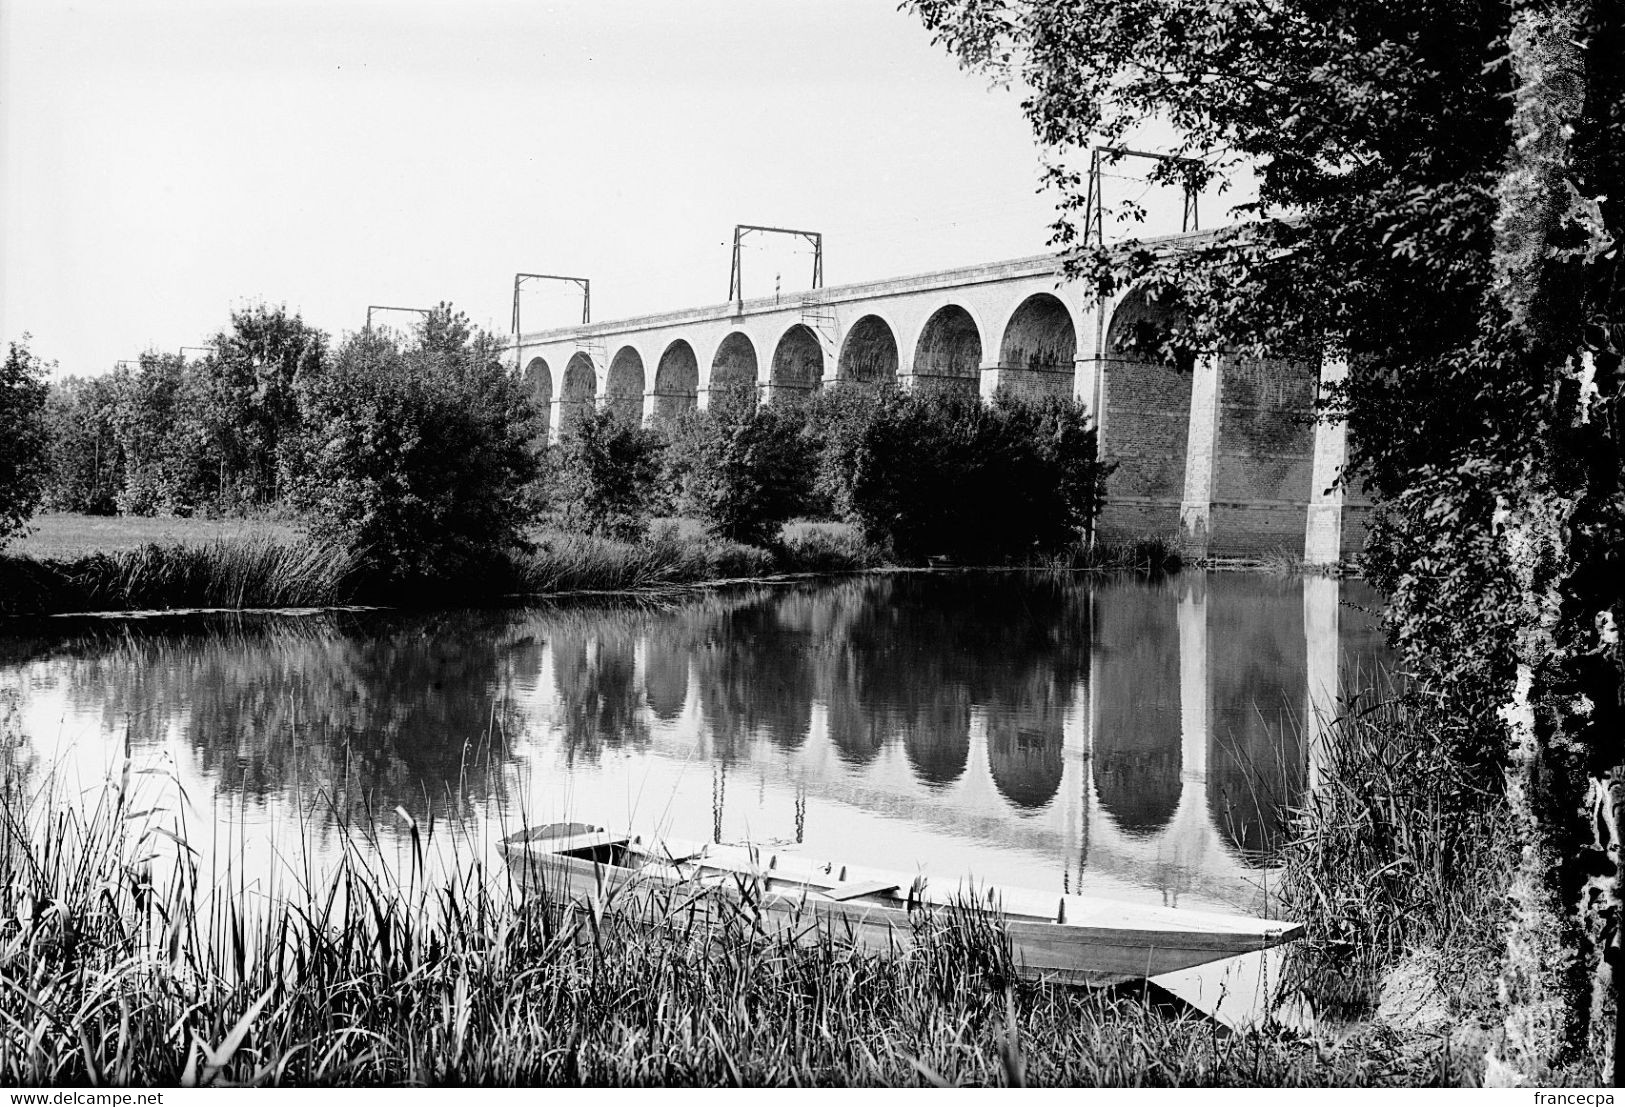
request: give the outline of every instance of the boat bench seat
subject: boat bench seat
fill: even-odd
[[[822,892],[825,897],[839,901],[843,901],[867,895],[895,892],[901,885],[896,881],[876,880],[864,882],[852,882],[836,885]]]
[[[590,851],[607,846],[624,845],[626,840],[625,836],[601,832],[593,832],[530,842],[532,851],[569,856],[579,851]]]

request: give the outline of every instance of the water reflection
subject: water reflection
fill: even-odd
[[[54,637],[0,636],[0,687],[12,687],[31,743],[42,749],[58,738],[186,750],[189,774],[223,797],[302,805],[319,789],[368,805],[465,819],[522,806],[537,814],[561,788],[600,821],[618,817],[614,796],[650,792],[677,834],[770,836],[907,863],[953,849],[995,859],[1003,877],[1177,899],[1190,893],[1230,902],[1246,895],[1286,832],[1286,810],[1312,781],[1316,720],[1348,682],[1340,657],[1352,649],[1366,671],[1381,648],[1370,619],[1340,608],[1345,586],[1336,581],[1188,574],[1167,581],[902,574],[722,593],[662,610],[610,604],[435,614],[164,620],[72,626]]]
[[[1093,766],[1097,796],[1104,813],[1126,834],[1137,837],[1153,835],[1167,826],[1179,802],[1181,791],[1181,643],[1175,621],[1177,592],[1175,584],[1125,579],[1103,583],[1095,592],[1095,702],[1092,714]]]
[[[571,627],[556,634],[550,639],[553,680],[559,709],[557,713],[568,761],[573,764],[577,757],[596,761],[604,750],[646,746],[650,728],[640,708],[635,656],[637,642],[630,628],[613,624],[601,627]]]

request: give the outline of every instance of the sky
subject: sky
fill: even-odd
[[[67,373],[100,373],[143,352],[201,345],[243,306],[281,303],[335,336],[362,327],[369,305],[427,307],[448,299],[483,326],[507,334],[515,271],[590,278],[594,321],[725,301],[734,224],[767,224],[822,232],[828,285],[1026,256],[1046,250],[1055,198],[1039,193],[1040,155],[1014,92],[963,70],[895,0],[319,0],[0,0],[0,338],[32,332],[32,350]],[[743,259],[747,297],[810,287],[811,255],[801,241],[752,235]],[[521,303],[525,331],[580,322],[576,286],[527,282]],[[1155,230],[1178,230],[1178,200],[1151,193]],[[1146,191],[1125,163],[1107,187],[1128,200]]]

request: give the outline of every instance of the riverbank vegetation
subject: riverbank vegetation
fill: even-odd
[[[1055,236],[1070,274],[1105,298],[1134,289],[1158,315],[1121,337],[1118,350],[1185,366],[1203,351],[1322,361],[1332,391],[1325,408],[1350,426],[1350,466],[1378,505],[1364,560],[1413,686],[1392,712],[1345,721],[1342,750],[1306,814],[1300,890],[1324,941],[1391,980],[1409,963],[1465,956],[1481,978],[1473,990],[1477,1014],[1495,1025],[1485,1077],[1494,1083],[1625,1082],[1621,841],[1625,828],[1625,648],[1625,450],[1618,415],[1625,374],[1625,204],[1625,72],[1618,64],[1625,8],[1595,0],[1383,3],[1194,6],[1163,0],[1118,4],[908,0],[932,32],[963,64],[1035,91],[1023,104],[1062,198]],[[1087,146],[1108,165],[1138,148],[1148,120],[1176,120],[1179,134],[1167,156],[1153,154],[1152,179],[1196,191],[1230,168],[1246,166],[1259,188],[1243,223],[1180,243],[1102,242],[1101,175],[1085,177],[1074,153]]]
[[[50,387],[25,347],[14,347],[9,375],[27,383],[28,403],[6,401],[31,432],[15,438],[33,481],[15,483],[11,533],[38,507],[90,516],[277,519],[283,538],[87,551],[77,557],[0,557],[0,573],[14,584],[0,604],[11,613],[92,608],[486,601],[515,593],[685,584],[704,579],[926,563],[1055,565],[1099,510],[1106,474],[1088,418],[1077,402],[837,388],[798,403],[759,404],[753,387],[717,392],[708,410],[692,410],[651,426],[611,408],[569,410],[557,442],[546,442],[544,417],[515,371],[502,365],[498,342],[443,303],[408,334],[373,329],[333,342],[281,308],[261,306],[236,312],[201,360],[154,352],[101,378],[68,378]],[[703,538],[652,530],[660,516],[696,519]],[[840,523],[839,530],[786,531],[787,523],[806,518]],[[313,574],[301,587],[287,577],[303,567]]]
[[[357,824],[342,828],[339,854],[326,869],[298,861],[260,896],[236,885],[229,865],[214,884],[197,866],[183,815],[157,814],[131,790],[129,771],[86,808],[25,799],[11,781],[0,807],[0,1077],[8,1086],[145,1085],[922,1085],[1406,1085],[1456,1083],[1471,1076],[1472,1058],[1455,1055],[1446,1039],[1420,1037],[1399,1048],[1389,1032],[1330,1044],[1274,1025],[1236,1034],[1135,987],[1102,993],[1019,982],[998,924],[975,911],[940,914],[905,960],[885,960],[852,951],[838,935],[820,934],[795,945],[754,935],[747,910],[727,929],[694,931],[652,909],[622,914],[612,897],[565,910],[544,903],[510,877],[409,823],[398,826],[400,852]]]

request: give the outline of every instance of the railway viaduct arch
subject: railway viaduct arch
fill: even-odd
[[[1152,534],[1176,537],[1186,551],[1198,555],[1253,556],[1286,551],[1312,564],[1328,564],[1359,548],[1369,507],[1358,490],[1344,490],[1337,481],[1348,450],[1343,426],[1309,421],[1319,389],[1341,377],[1343,366],[1330,358],[1321,365],[1207,354],[1186,365],[1163,364],[1129,352],[1124,343],[1138,323],[1155,320],[1160,308],[1136,288],[1101,303],[1081,286],[1063,283],[1059,257],[1042,256],[519,335],[513,351],[534,396],[547,407],[549,436],[556,439],[575,411],[598,406],[653,423],[708,404],[725,389],[751,390],[759,402],[791,403],[817,389],[846,383],[992,395],[997,390],[1078,398],[1094,412],[1104,457],[1116,463],[1098,533],[1108,540]]]

